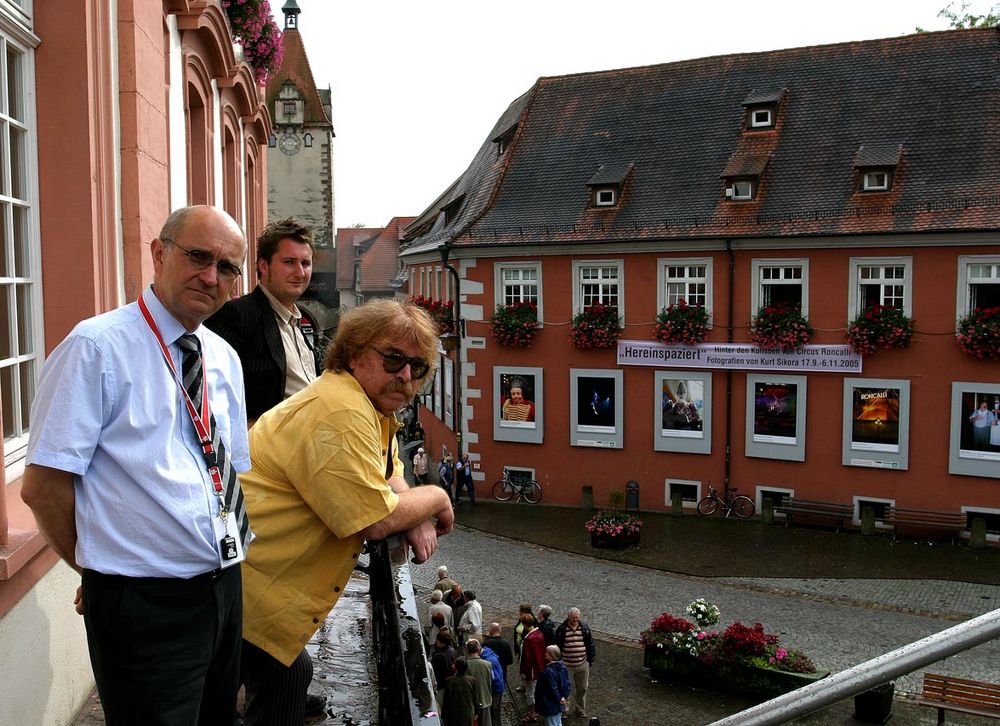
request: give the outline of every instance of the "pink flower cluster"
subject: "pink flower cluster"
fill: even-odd
[[[846,335],[853,349],[863,355],[872,355],[881,349],[900,348],[909,346],[913,333],[913,321],[899,309],[881,305],[875,305],[864,311],[847,326]]]
[[[978,308],[959,320],[957,342],[962,351],[968,356],[979,359],[1000,359],[1000,307]]]
[[[640,532],[643,522],[634,515],[616,511],[602,511],[587,521],[584,525],[587,533],[612,537],[636,535]]]
[[[580,313],[573,317],[570,328],[570,340],[577,349],[601,348],[608,348],[614,346],[621,337],[625,329],[621,326],[617,306],[606,306],[599,303],[587,307]]]
[[[780,303],[761,308],[752,320],[750,328],[750,337],[754,344],[763,349],[778,349],[784,352],[789,352],[807,344],[813,335],[813,329],[801,314],[801,309],[799,305]]]
[[[273,17],[267,0],[222,0],[222,7],[226,12],[234,39],[243,45],[244,57],[253,70],[256,80],[261,83],[265,82],[269,76],[280,68],[283,56],[283,36]]]
[[[507,306],[498,306],[490,320],[492,336],[501,345],[511,347],[530,347],[538,330],[537,323],[537,304],[529,302],[520,302]]]
[[[710,329],[708,313],[703,305],[689,305],[684,299],[665,308],[657,315],[657,322],[654,328],[654,337],[661,342],[668,344],[675,344],[696,345],[704,341]]]

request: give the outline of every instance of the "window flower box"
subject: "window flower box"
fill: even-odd
[[[226,13],[234,40],[242,46],[244,58],[253,70],[256,80],[261,83],[266,82],[268,76],[280,69],[283,57],[283,35],[273,17],[268,0],[222,0],[222,6]]]
[[[762,307],[753,318],[750,327],[750,337],[753,343],[763,349],[778,349],[784,352],[790,352],[808,343],[814,333],[813,329],[802,315],[800,305],[783,303]]]
[[[570,340],[577,349],[604,348],[613,347],[622,336],[625,329],[621,326],[617,306],[606,306],[599,303],[587,307],[580,313],[573,317],[570,328]]]
[[[914,331],[912,319],[906,316],[899,308],[876,305],[866,309],[847,325],[846,333],[849,343],[856,352],[863,355],[872,355],[881,349],[902,348],[909,346]]]
[[[491,332],[495,340],[501,345],[509,347],[518,347],[525,348],[530,347],[538,330],[537,307],[534,303],[526,302],[521,302],[506,306],[498,306],[490,320]]]
[[[703,305],[689,305],[684,299],[680,301],[665,308],[658,314],[656,324],[654,328],[654,337],[661,342],[669,344],[697,345],[705,340],[710,329],[709,318],[707,311]]]
[[[957,342],[962,351],[968,356],[978,359],[1000,359],[1000,307],[984,308],[976,308],[959,320],[958,327]]]

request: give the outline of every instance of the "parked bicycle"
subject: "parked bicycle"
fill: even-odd
[[[697,507],[698,513],[705,516],[710,516],[721,509],[725,511],[727,519],[731,513],[740,518],[748,518],[753,514],[755,506],[753,500],[744,495],[735,495],[735,489],[730,492],[725,499],[721,497],[715,488],[708,484],[709,494],[698,502]]]
[[[534,480],[511,477],[509,470],[505,467],[503,471],[503,478],[493,485],[492,492],[494,498],[500,501],[507,501],[516,495],[517,501],[522,499],[529,503],[536,503],[540,500],[542,491],[538,482]]]

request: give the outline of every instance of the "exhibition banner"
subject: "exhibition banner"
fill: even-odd
[[[806,345],[789,352],[783,352],[777,349],[763,349],[748,343],[703,343],[695,346],[679,345],[668,345],[653,341],[620,340],[617,347],[617,364],[625,365],[676,368],[695,368],[805,372],[862,373],[862,357],[848,345]]]

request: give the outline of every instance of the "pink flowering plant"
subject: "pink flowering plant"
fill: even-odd
[[[643,522],[635,515],[619,511],[603,510],[596,515],[590,518],[584,525],[587,532],[592,535],[605,536],[614,538],[621,537],[631,537],[636,535],[640,532]]]
[[[656,324],[654,328],[654,337],[663,343],[672,344],[696,345],[704,341],[711,328],[708,313],[703,305],[690,305],[682,298],[680,301],[665,308],[658,314]]]
[[[800,305],[783,302],[762,307],[752,319],[750,327],[750,337],[753,343],[763,349],[778,349],[784,352],[790,352],[808,343],[814,333],[813,329],[802,315]]]
[[[449,335],[453,334],[455,330],[454,321],[454,301],[444,301],[421,295],[409,297],[408,302],[422,308],[428,312],[433,320],[437,323],[439,330],[439,335]]]
[[[518,347],[525,348],[530,347],[538,331],[537,304],[530,302],[519,302],[508,306],[498,305],[490,319],[491,331],[494,338],[500,345],[510,347]]]
[[[244,57],[253,70],[257,82],[262,83],[280,68],[283,57],[283,36],[274,19],[267,0],[222,0],[222,6],[227,15],[234,39],[242,45]]]
[[[981,308],[977,307],[958,321],[957,343],[963,352],[970,357],[978,359],[1000,359],[1000,307]]]
[[[696,623],[664,613],[652,622],[650,627],[640,633],[640,641],[645,647],[696,659],[706,665],[742,664],[777,670],[813,674],[817,669],[804,653],[781,646],[777,635],[766,633],[761,622],[748,626],[737,620],[722,631],[706,629],[719,621],[719,609],[701,597],[687,606],[686,610]]]
[[[606,348],[614,346],[624,333],[624,329],[621,325],[617,306],[608,306],[598,303],[587,307],[580,313],[573,317],[570,328],[570,340],[577,349]]]
[[[905,348],[910,344],[914,330],[912,319],[905,315],[901,309],[882,305],[875,305],[866,309],[847,325],[846,333],[849,343],[856,352],[865,355],[873,355],[880,349]]]

